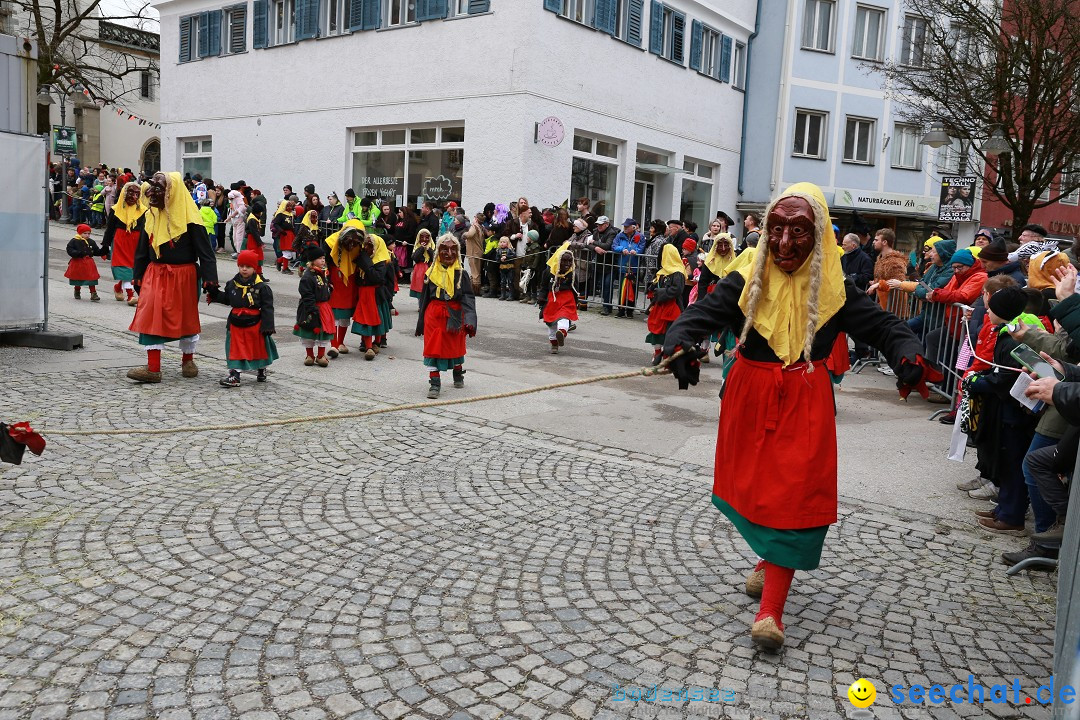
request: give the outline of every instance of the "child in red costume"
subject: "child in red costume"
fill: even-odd
[[[327,367],[329,363],[326,356],[327,345],[334,340],[335,316],[331,303],[331,288],[324,254],[312,251],[313,256],[301,278],[299,285],[300,299],[297,310],[297,320],[292,333],[299,337],[306,351],[305,366]]]
[[[654,347],[653,366],[659,364],[667,330],[680,315],[684,306],[684,293],[687,274],[687,269],[674,245],[668,244],[662,247],[659,269],[647,289],[647,295],[653,299],[648,313],[646,342]],[[688,244],[694,242],[687,239]]]
[[[96,291],[96,287],[100,277],[93,257],[104,253],[91,238],[92,227],[82,223],[77,228],[76,236],[68,244],[66,250],[70,258],[65,275],[69,280],[69,284],[74,287],[74,298],[81,299],[81,289],[84,285],[89,287],[91,302],[99,302],[100,298]]]
[[[415,335],[424,337],[423,364],[429,368],[429,385],[428,398],[437,398],[441,390],[441,371],[452,369],[454,388],[464,387],[464,359],[466,352],[466,338],[475,336],[477,324],[474,295],[470,278],[461,263],[458,241],[451,235],[444,235],[438,240],[435,260],[428,268],[420,300],[419,315]]]
[[[846,332],[882,351],[895,371],[902,394],[914,387],[925,392],[924,377],[933,377],[921,355],[922,345],[902,320],[887,313],[844,278],[824,196],[816,185],[802,183],[792,186],[768,207],[762,234],[768,240],[759,245],[753,261],[719,281],[713,290],[687,309],[667,330],[663,352],[670,358],[678,349],[685,352],[669,365],[682,390],[699,380],[698,345],[709,333],[725,327],[742,327],[737,358],[725,382],[717,440],[713,501],[762,559],[745,582],[747,593],[762,600],[750,634],[755,643],[774,650],[784,644],[783,611],[794,571],[817,568],[828,527],[837,520],[837,467],[834,405],[830,379],[823,366],[839,332]]]
[[[135,306],[137,302],[132,283],[135,250],[144,225],[144,216],[147,206],[140,187],[137,183],[129,182],[123,186],[118,203],[113,206],[113,211],[108,218],[102,244],[103,254],[111,259],[112,275],[116,282],[114,286],[114,298],[118,301],[127,301],[129,306]]]
[[[237,255],[238,274],[226,283],[223,290],[211,289],[207,294],[207,302],[218,302],[231,306],[226,328],[226,349],[228,376],[218,382],[224,387],[236,387],[240,385],[240,371],[245,370],[257,370],[257,382],[266,382],[266,368],[279,356],[272,336],[275,331],[273,294],[269,286],[258,274],[257,267],[259,258],[253,251],[245,250]]]
[[[346,221],[341,230],[329,236],[325,241],[324,250],[328,281],[332,287],[329,302],[335,321],[334,337],[327,354],[332,360],[350,351],[344,342],[358,299],[357,263],[360,252],[360,244],[364,234],[364,226],[359,220],[351,219]]]
[[[538,283],[538,296],[539,318],[548,326],[551,354],[557,354],[564,343],[572,323],[578,319],[577,306],[579,299],[574,283],[575,257],[568,240],[552,254]]]

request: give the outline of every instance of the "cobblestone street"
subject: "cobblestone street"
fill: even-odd
[[[1028,692],[1047,680],[1051,664],[1055,583],[1043,573],[1006,579],[992,549],[961,525],[843,504],[818,571],[798,574],[788,608],[788,645],[779,656],[754,652],[746,632],[757,604],[739,591],[754,559],[735,531],[707,501],[709,469],[535,432],[442,410],[384,415],[370,420],[275,428],[261,441],[249,431],[153,437],[52,437],[45,456],[3,470],[0,540],[0,718],[367,718],[842,717],[851,711],[845,688],[860,675],[879,683],[875,717],[899,717],[881,684],[955,683],[972,674],[986,685],[1019,676]],[[304,398],[319,394],[318,411],[335,412],[378,402],[374,396],[313,385],[245,385],[222,406],[213,384],[176,378],[155,389],[122,384],[115,369],[86,370],[62,391],[41,392],[42,375],[6,356],[5,412],[44,427],[171,426],[224,423],[295,414]],[[633,702],[612,700],[613,686],[731,689],[732,702]],[[905,717],[1050,716],[1035,708],[957,706],[904,710]],[[131,351],[124,338],[99,331],[95,346]],[[261,462],[244,462],[256,449]]]

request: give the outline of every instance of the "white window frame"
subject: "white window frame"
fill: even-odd
[[[206,158],[210,160],[211,166],[213,161],[213,139],[212,135],[205,135],[203,136],[197,136],[177,138],[180,160],[180,167],[183,168],[185,160]],[[194,151],[188,151],[185,144],[193,142],[198,144],[198,150]]]
[[[1058,202],[1065,205],[1077,206],[1080,202],[1080,187],[1067,195],[1061,195]],[[1071,170],[1062,170],[1059,185],[1059,190],[1072,180],[1072,176],[1076,174],[1077,168]]]
[[[628,7],[629,0],[613,0],[616,7],[615,30],[614,37],[625,42],[627,41],[628,31],[627,32],[629,16]],[[647,10],[643,10],[643,15],[647,15]]]
[[[466,17],[470,15],[469,8],[470,0],[447,0],[447,19],[458,17]]]
[[[885,32],[887,17],[887,12],[885,8],[870,5],[858,4],[856,8],[856,13],[854,25],[854,35],[852,43],[852,57],[857,59],[876,62],[881,62],[884,58]],[[873,55],[866,52],[868,41],[872,38],[868,30],[870,24],[867,20],[870,14],[875,14],[880,17],[877,33],[877,37],[873,39],[876,51]],[[859,23],[860,13],[864,19],[861,29]],[[861,42],[862,47],[860,52],[859,47]]]
[[[732,56],[732,66],[731,73],[732,87],[740,90],[744,90],[746,85],[746,44],[735,40],[733,47]]]
[[[180,17],[180,26],[178,34],[178,42],[182,44],[182,28],[183,24],[187,23],[189,31],[189,45],[187,59],[178,61],[184,63],[193,62],[199,60],[198,51],[199,15],[193,14]]]
[[[222,40],[222,55],[242,53],[246,51],[248,39],[247,29],[248,9],[246,4],[240,4],[227,7],[223,9],[222,24],[223,39]],[[240,48],[233,48],[232,43],[232,27],[237,16],[239,16],[239,21],[243,26],[243,42]]]
[[[347,17],[349,10],[349,0],[324,0],[320,5],[320,37],[327,37],[345,34],[349,32]],[[335,11],[337,28],[331,28],[331,10]]]
[[[942,146],[937,150],[937,169],[944,174],[965,174],[968,170],[968,164],[967,160],[969,151],[968,141],[957,138],[952,138],[950,144]]]
[[[835,34],[837,3],[833,0],[804,0],[803,30],[801,36],[801,45],[802,49],[820,52],[835,53]],[[818,42],[822,33],[822,11],[826,6],[829,11],[826,47],[819,47]]]
[[[876,120],[872,118],[848,115],[845,121],[844,143],[842,159],[844,163],[864,165],[874,165],[874,159],[876,124]],[[865,131],[866,151],[865,157],[859,157],[859,142]],[[848,150],[850,133],[854,130],[855,135],[854,140],[851,144],[853,154],[849,157]]]
[[[919,170],[921,165],[921,128],[915,125],[896,123],[892,139],[893,149],[891,156],[891,167],[896,169]],[[904,164],[903,157],[910,144],[914,146],[913,161],[911,165]]]
[[[811,109],[795,108],[795,125],[793,132],[792,156],[796,157],[825,160],[827,156],[828,118],[829,113]],[[807,151],[809,135],[810,117],[819,117],[821,121],[818,136],[818,154],[812,154]],[[804,143],[802,150],[795,147],[796,140],[801,117],[806,118],[803,137]]]
[[[619,201],[620,193],[620,187],[623,180],[623,170],[620,163],[624,150],[623,142],[612,138],[583,131],[575,130],[573,134],[573,139],[571,144],[572,156],[578,158],[615,167],[616,172],[614,186],[612,190],[613,196],[612,207],[607,208],[609,217]],[[616,152],[614,157],[600,154],[596,152],[598,142],[603,142],[615,146]],[[590,140],[591,151],[581,150],[575,147],[574,143],[578,138]],[[590,203],[594,202],[590,197]]]
[[[590,24],[592,18],[593,0],[562,0],[562,5],[559,14],[563,18],[586,25]]]
[[[701,73],[716,79],[720,79],[721,63],[721,33],[710,26],[702,24],[702,44]]]
[[[416,17],[416,4],[415,0],[383,0],[382,16],[383,20],[382,24],[382,28],[386,28],[403,27],[418,24]],[[397,12],[395,14],[393,5],[398,4]]]
[[[268,19],[270,26],[268,36],[268,45],[273,46],[287,45],[295,42],[295,0],[271,0]]]
[[[410,194],[419,196],[420,192],[410,193],[409,183],[410,165],[412,158],[412,151],[439,151],[460,149],[463,153],[465,145],[464,139],[459,141],[443,141],[443,130],[449,128],[465,128],[465,120],[437,123],[421,123],[404,126],[365,126],[349,128],[350,137],[352,144],[350,156],[350,187],[355,186],[355,178],[351,177],[352,169],[352,155],[356,153],[387,152],[404,153],[403,177],[402,186],[403,198],[408,198]],[[436,142],[417,144],[412,142],[412,131],[419,129],[436,129]],[[376,143],[370,145],[357,145],[355,140],[356,134],[364,132],[376,132]],[[384,140],[384,133],[389,132],[404,132],[404,143],[389,143]]]
[[[901,49],[900,64],[909,67],[925,67],[927,63],[927,36],[929,29],[929,22],[925,17],[914,14],[906,14],[901,29]],[[916,42],[916,36],[915,29],[921,22],[923,26],[921,47]],[[921,54],[921,58],[916,63],[915,52],[917,48]]]

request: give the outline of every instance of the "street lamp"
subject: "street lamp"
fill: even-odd
[[[70,207],[71,200],[67,198],[67,179],[68,159],[66,151],[61,151],[62,167],[60,183],[61,187],[61,220],[63,219],[66,209],[63,204],[64,199]],[[50,85],[40,86],[37,98],[39,103],[49,106],[55,104],[52,95],[54,88]],[[56,92],[59,98],[60,110],[60,127],[66,127],[66,108],[67,94],[61,89],[56,88]],[[51,126],[50,128],[50,141],[51,139]]]
[[[920,144],[926,145],[934,148],[938,148],[947,145],[951,143],[951,138],[945,130],[944,125],[939,122],[934,122],[931,126],[929,131],[923,137]]]
[[[984,153],[988,155],[998,155],[1010,153],[1011,149],[1009,145],[1004,131],[1001,126],[994,126],[994,129],[989,139],[982,144],[981,148]]]

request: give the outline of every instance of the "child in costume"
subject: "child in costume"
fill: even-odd
[[[410,296],[419,299],[422,293],[427,271],[434,259],[435,249],[433,239],[429,230],[422,228],[416,235],[412,257],[413,265],[410,281]]]
[[[144,224],[144,216],[147,206],[139,183],[129,182],[123,186],[118,201],[113,207],[113,211],[107,222],[102,244],[103,256],[110,258],[113,278],[116,282],[114,286],[114,297],[118,302],[126,300],[129,306],[135,306],[137,302],[132,283],[135,250]]]
[[[514,269],[514,262],[516,258],[516,252],[510,245],[509,237],[500,237],[496,254],[499,271],[499,301],[509,301],[512,296]]]
[[[76,235],[67,245],[67,253],[71,259],[64,276],[69,279],[69,284],[74,287],[74,298],[81,299],[81,286],[88,286],[90,291],[90,301],[95,302],[101,301],[96,289],[100,276],[93,257],[104,253],[91,238],[92,228],[86,224],[80,224],[76,230]]]
[[[420,309],[415,335],[424,337],[423,364],[429,368],[429,383],[428,398],[438,398],[441,388],[441,371],[452,368],[454,388],[464,387],[464,373],[463,364],[466,351],[466,338],[475,336],[477,324],[474,294],[470,277],[461,264],[459,243],[451,234],[439,237],[435,260],[428,269],[420,299]]]
[[[552,254],[539,280],[537,302],[539,306],[539,318],[548,325],[551,354],[557,354],[571,328],[571,323],[578,319],[578,295],[575,285],[575,271],[576,260],[568,239]]]
[[[361,336],[366,360],[373,360],[384,345],[386,333],[393,327],[390,305],[393,284],[391,258],[383,238],[372,233],[362,234],[360,253],[357,257],[357,276],[358,294],[351,332]]]
[[[263,263],[264,259],[264,254],[262,238],[262,224],[258,216],[253,213],[249,213],[244,226],[245,238],[243,248],[256,254],[257,260],[257,271],[259,275],[264,277]]]
[[[321,241],[319,237],[318,220],[318,211],[311,210],[305,215],[297,232],[288,256],[289,258],[298,260],[301,266],[305,266],[313,259],[323,252],[321,246]]]
[[[645,340],[654,347],[653,366],[660,363],[666,333],[672,322],[678,318],[684,306],[683,301],[687,271],[679,252],[674,245],[668,244],[663,246],[658,270],[647,291],[647,295],[652,299],[647,322],[648,333]]]
[[[361,252],[360,246],[364,233],[364,225],[357,219],[348,219],[340,230],[327,238],[324,245],[327,270],[331,289],[330,305],[333,311],[336,325],[334,341],[328,353],[330,358],[334,360],[340,354],[346,354],[350,351],[344,342],[351,320],[356,308],[358,295],[357,262]]]
[[[327,345],[335,339],[336,320],[331,303],[331,288],[325,255],[319,253],[310,262],[299,283],[300,300],[297,311],[297,320],[292,333],[301,339],[301,344],[306,350],[305,366],[327,367],[329,363],[326,356]],[[317,356],[315,350],[316,346],[318,350]]]
[[[295,237],[295,211],[297,204],[292,200],[282,200],[271,222],[271,231],[275,249],[291,248]],[[288,267],[288,263],[283,254],[274,260],[280,273],[292,274],[292,270]]]
[[[213,288],[207,292],[207,302],[217,302],[231,306],[226,328],[226,349],[228,376],[220,380],[219,384],[224,387],[236,387],[240,385],[240,370],[257,370],[257,382],[266,382],[266,368],[279,357],[272,335],[275,331],[273,297],[270,287],[257,273],[258,257],[253,251],[245,250],[237,255],[238,274],[224,285],[224,289]]]

